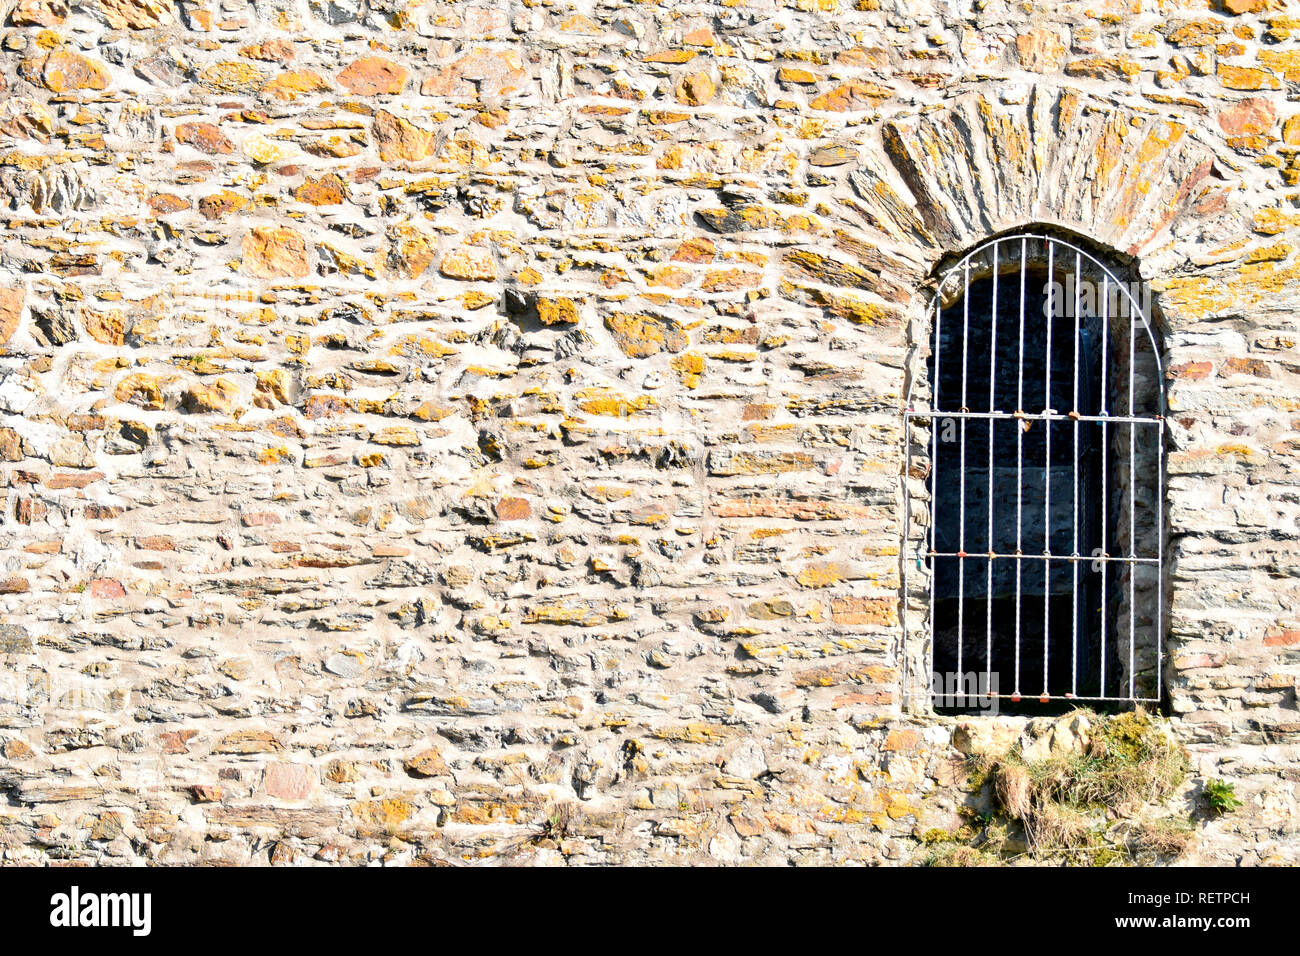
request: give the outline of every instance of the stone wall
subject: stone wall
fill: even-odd
[[[1126,261],[1153,287],[1170,376],[1168,697],[1199,776],[1234,779],[1245,808],[1201,830],[1195,860],[1300,863],[1300,624],[1297,358],[1300,10],[1277,0],[1091,0],[1074,4],[899,0],[723,0],[719,3],[63,0],[5,0],[0,178],[6,216],[0,264],[0,847],[5,862],[63,858],[109,862],[910,862],[924,830],[957,826],[967,778],[951,722],[901,704],[904,658],[924,669],[924,636],[899,624],[904,491],[920,494],[921,476],[903,477],[902,403],[936,267],[991,235],[1030,224],[1066,228]]]

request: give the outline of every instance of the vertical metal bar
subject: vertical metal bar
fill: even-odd
[[[993,510],[995,445],[994,440],[995,420],[991,415],[996,409],[995,397],[998,297],[999,242],[994,241],[992,252],[993,267],[990,344],[989,399],[987,485],[987,549],[990,556],[986,560],[986,686],[992,694],[992,643],[993,572],[994,534]]]
[[[939,286],[939,295],[935,297],[933,330],[934,340],[930,426],[929,497],[929,550],[932,556],[936,549],[936,531],[939,518],[937,510],[938,420],[938,398],[941,373],[940,362],[941,307],[943,286],[946,281],[946,276]],[[930,671],[932,688],[934,683],[934,655],[937,558],[930,556],[928,585],[930,597],[928,613],[929,623],[928,629],[931,647]]]
[[[1045,520],[1044,535],[1043,628],[1043,687],[1042,694],[1045,698],[1049,693],[1050,620],[1051,516],[1050,510],[1051,494],[1051,464],[1052,402],[1051,391],[1052,345],[1052,322],[1056,305],[1054,291],[1054,243],[1048,240],[1048,299],[1046,311],[1045,368],[1045,386],[1044,405],[1045,423],[1044,516]]]
[[[904,368],[911,378],[904,406],[902,422],[902,432],[904,444],[904,469],[902,475],[902,541],[903,557],[900,568],[900,581],[902,592],[902,601],[900,607],[900,641],[898,652],[900,679],[900,706],[905,714],[912,697],[910,680],[909,649],[909,623],[910,579],[908,567],[913,539],[911,518],[912,513],[911,461],[913,419],[912,392],[916,382],[916,356],[915,341],[913,337]]]
[[[1109,377],[1108,372],[1110,364],[1109,343],[1109,278],[1103,274],[1101,323],[1102,329],[1101,363],[1102,375],[1100,396],[1101,437],[1100,457],[1101,461],[1101,557],[1107,557],[1109,520],[1108,483],[1110,456],[1108,425],[1104,419],[1109,413]],[[1100,592],[1100,641],[1099,696],[1105,697],[1108,607],[1107,600],[1107,581],[1110,571],[1109,563],[1103,560],[1100,564],[1101,583]]]
[[[902,546],[903,558],[900,569],[900,581],[901,587],[900,624],[901,638],[899,648],[900,696],[900,706],[906,714],[910,692],[908,654],[909,641],[908,634],[908,605],[910,596],[908,566],[912,540],[911,523],[911,489],[910,484],[911,444],[911,412],[910,401],[905,405],[902,424],[904,447],[904,470],[902,476]],[[911,372],[915,375],[915,362],[908,362],[912,367]]]
[[[1071,666],[1071,696],[1077,696],[1078,633],[1079,543],[1079,423],[1080,334],[1081,330],[1080,313],[1081,255],[1076,252],[1075,276],[1073,305],[1074,315],[1073,409],[1074,413],[1072,470],[1073,484],[1073,519],[1072,523],[1073,541],[1072,583]]]
[[[1128,411],[1130,420],[1127,426],[1129,437],[1129,483],[1128,494],[1129,516],[1129,557],[1135,559],[1136,505],[1135,433],[1134,415],[1136,318],[1131,302],[1128,308],[1129,314],[1130,344],[1128,376],[1129,380]],[[1129,620],[1129,697],[1133,697],[1135,692],[1135,616],[1137,564],[1130,561],[1128,570],[1130,587]]]
[[[1016,548],[1015,659],[1014,698],[1020,698],[1021,620],[1022,590],[1022,537],[1023,483],[1022,479],[1023,465],[1023,449],[1024,419],[1017,420],[1017,517]],[[1018,364],[1017,407],[1018,414],[1024,414],[1024,346],[1026,266],[1027,256],[1027,238],[1021,237]]]
[[[958,680],[964,688],[963,668],[965,595],[964,590],[966,472],[966,441],[967,419],[964,414],[959,421],[961,474],[959,484],[958,596],[958,641],[956,674]],[[963,284],[963,317],[960,404],[959,410],[964,413],[968,411],[967,402],[970,267],[970,257],[965,262]]]
[[[1156,428],[1157,438],[1157,483],[1156,487],[1157,513],[1156,544],[1157,548],[1156,577],[1156,629],[1154,637],[1154,646],[1156,657],[1156,685],[1153,695],[1158,698],[1163,696],[1162,660],[1164,643],[1163,620],[1163,603],[1164,599],[1163,582],[1164,530],[1164,452],[1165,428],[1162,408],[1161,419]],[[1164,385],[1159,373],[1161,366],[1157,355],[1154,367],[1157,374],[1156,388],[1163,389]]]

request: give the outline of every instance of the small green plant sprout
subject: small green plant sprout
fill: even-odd
[[[1211,779],[1206,782],[1204,790],[1207,801],[1212,812],[1217,815],[1222,815],[1236,810],[1242,805],[1242,801],[1236,796],[1234,783],[1219,779]]]

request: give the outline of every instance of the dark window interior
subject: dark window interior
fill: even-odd
[[[1044,713],[1043,692],[1068,707],[1067,695],[1097,695],[1104,565],[1069,559],[1075,554],[1090,558],[1102,543],[1102,470],[1106,463],[1101,424],[1093,422],[965,419],[949,418],[943,412],[1013,412],[1097,415],[1104,408],[1101,321],[1093,314],[1076,319],[1069,307],[1052,314],[1049,333],[1047,271],[1028,271],[1022,288],[1020,269],[998,278],[996,295],[992,276],[972,281],[965,295],[940,313],[928,367],[934,395],[932,473],[934,551],[967,554],[963,557],[933,557],[934,674],[988,673],[1000,694],[1022,694],[1021,712]],[[1002,710],[1016,713],[1017,704],[1004,700]],[[988,558],[988,552],[1028,556]]]

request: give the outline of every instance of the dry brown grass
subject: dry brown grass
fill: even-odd
[[[1195,837],[1195,828],[1187,819],[1171,817],[1140,823],[1133,827],[1129,838],[1131,847],[1139,854],[1150,854],[1157,858],[1176,858],[1188,849]]]
[[[1167,824],[1126,824],[1123,834],[1111,826],[1114,819],[1127,820],[1160,803],[1180,786],[1187,772],[1187,757],[1159,722],[1141,710],[1109,717],[1088,714],[1092,732],[1086,752],[1064,754],[1033,762],[1025,761],[1018,747],[987,768],[998,809],[1021,826],[1032,858],[1101,864],[1129,861],[1134,851],[1166,856],[1182,852],[1190,841],[1190,829]]]

